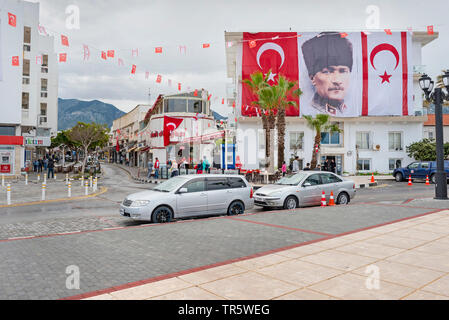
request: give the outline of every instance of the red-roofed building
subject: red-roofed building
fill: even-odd
[[[436,139],[435,128],[435,115],[433,114],[429,114],[428,116],[428,120],[424,123],[423,134],[423,138],[434,139]],[[449,142],[449,114],[443,114],[443,124],[444,142]]]

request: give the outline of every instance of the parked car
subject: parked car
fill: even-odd
[[[178,176],[170,179],[151,190],[128,195],[120,206],[120,215],[137,220],[148,221],[159,223],[169,222],[174,219],[200,216],[225,214],[232,215],[243,214],[245,210],[254,208],[253,190],[251,186],[244,177],[237,175],[190,175],[186,176]]]
[[[406,167],[394,169],[393,175],[398,183],[399,182],[407,180],[411,176],[412,179],[424,179],[428,176],[431,182],[435,184],[435,173],[437,169],[436,161],[424,161],[420,162],[414,162],[410,164]],[[449,179],[449,161],[444,161],[444,169],[447,174],[447,178]]]
[[[256,191],[254,199],[256,206],[271,208],[281,207],[285,209],[294,209],[298,207],[321,205],[322,191],[325,191],[327,201],[329,201],[331,192],[333,192],[336,204],[347,204],[355,197],[356,191],[354,182],[340,177],[335,174],[330,172],[303,171],[293,175],[285,177],[274,184],[263,187]]]

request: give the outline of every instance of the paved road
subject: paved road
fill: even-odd
[[[349,206],[329,208],[308,208],[291,211],[265,211],[256,209],[242,216],[229,218],[225,216],[206,219],[189,220],[163,225],[154,225],[130,221],[118,215],[118,203],[128,194],[149,187],[131,181],[125,172],[117,167],[105,166],[106,177],[103,181],[110,191],[96,199],[78,202],[6,209],[0,207],[0,244],[0,299],[57,299],[134,282],[162,275],[238,258],[319,239],[323,239],[343,233],[422,214],[441,207],[447,207],[446,203],[425,200],[409,201],[413,198],[431,197],[434,189],[419,183],[410,188],[405,184],[390,183],[385,186],[358,191],[357,199]],[[80,269],[80,290],[66,289],[66,268],[73,265]],[[9,239],[27,236],[35,236],[28,239]]]

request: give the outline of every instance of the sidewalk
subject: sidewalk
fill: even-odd
[[[371,183],[371,176],[350,176],[344,178],[352,180],[356,183],[356,189],[372,187],[380,185],[384,181],[390,181],[394,180],[394,176],[385,175],[383,176],[375,176],[375,183]],[[134,167],[130,167],[122,165],[116,163],[112,164],[119,167],[128,172],[132,179],[146,183],[157,184],[163,182],[167,180],[159,179],[157,180],[153,178],[147,178],[147,169]],[[252,187],[259,188],[264,185],[255,184],[251,183]]]
[[[359,299],[416,300],[436,299],[449,300],[449,210],[446,210],[331,239],[298,246],[292,249],[275,252],[255,258],[237,261],[211,268],[205,267],[193,272],[181,272],[177,274],[141,281],[142,285],[87,298],[91,300],[222,300],[228,299],[263,300],[351,300]]]
[[[19,205],[37,203],[42,203],[42,185],[44,177],[42,172],[38,182],[37,174],[31,173],[28,177],[28,185],[25,185],[25,178],[24,174],[20,179],[5,179],[5,186],[0,185],[0,207],[7,207],[7,184],[10,184],[11,188],[11,205]],[[84,184],[81,188],[81,180],[71,181],[71,198],[68,197],[68,187],[65,179],[66,175],[62,173],[55,174],[57,179],[47,179],[46,181],[45,202],[52,201],[85,198],[85,189]],[[100,193],[104,191],[105,189],[101,187],[101,178],[98,181],[98,189],[95,193],[92,187],[88,186],[88,197]],[[69,178],[73,175],[69,174]]]

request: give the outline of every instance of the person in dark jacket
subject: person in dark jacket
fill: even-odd
[[[50,172],[52,176],[53,179],[54,177],[54,161],[51,157],[48,161],[48,173],[47,178],[50,179]]]
[[[41,173],[44,165],[42,158],[40,160],[39,158],[38,167],[38,172]]]

